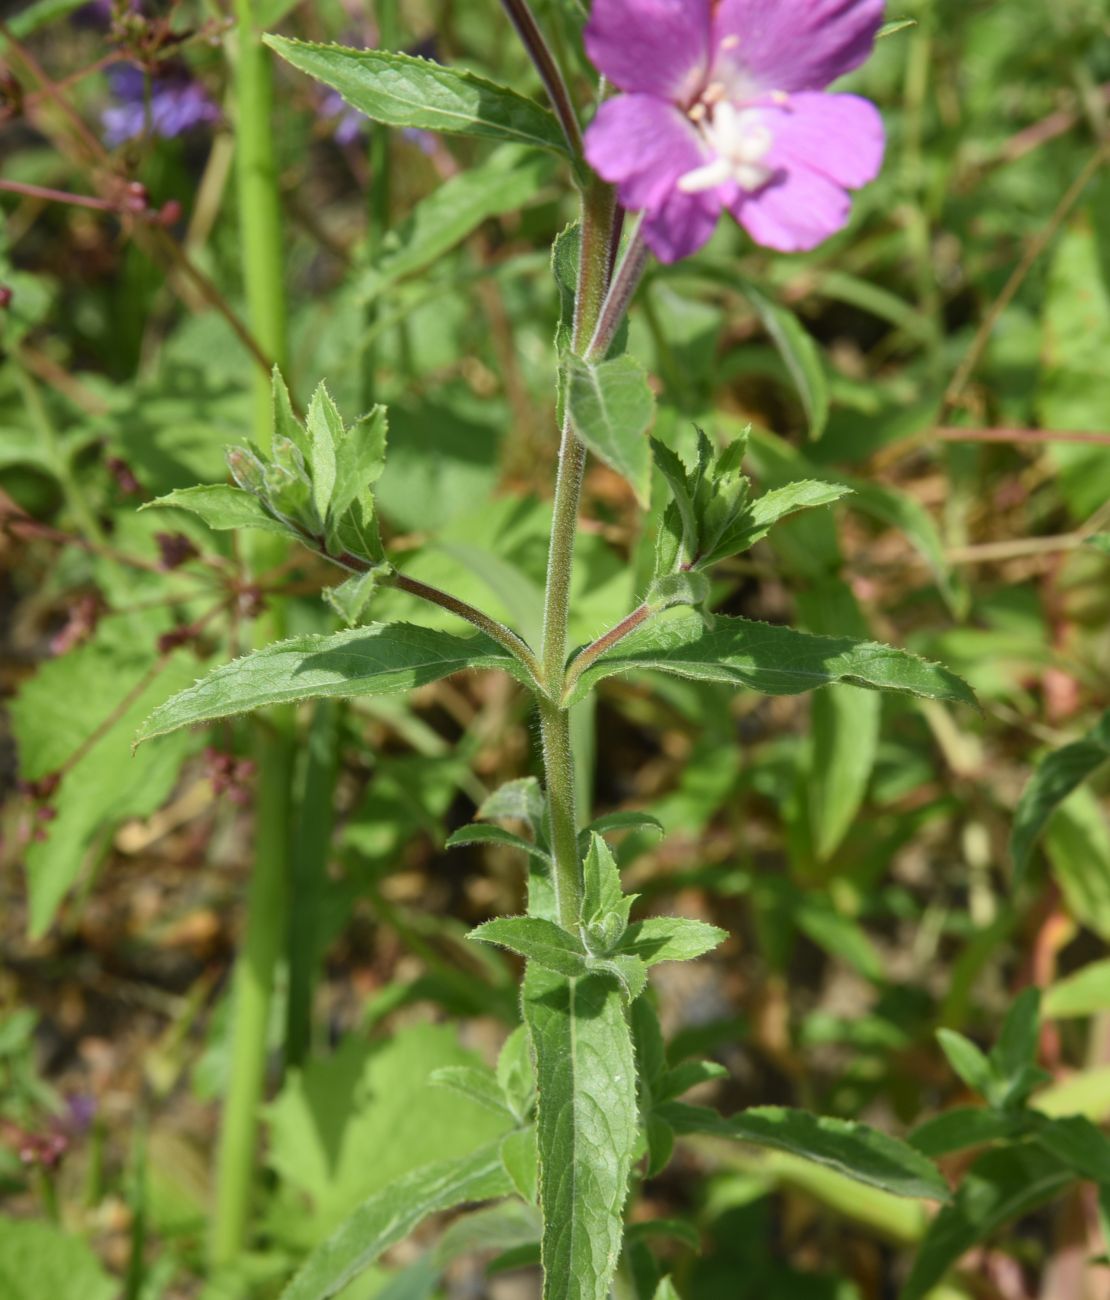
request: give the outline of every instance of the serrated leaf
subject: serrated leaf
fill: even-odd
[[[911,1145],[858,1122],[813,1115],[805,1111],[769,1106],[749,1109],[726,1118],[709,1109],[670,1101],[660,1108],[662,1114],[671,1121],[679,1132],[705,1132],[783,1151],[827,1167],[854,1180],[898,1196],[947,1201],[950,1197],[948,1186],[933,1164]]]
[[[440,1067],[432,1071],[428,1082],[436,1086],[446,1087],[472,1100],[497,1114],[510,1115],[502,1090],[493,1071],[487,1068],[460,1065]]]
[[[164,496],[143,504],[140,508],[172,507],[185,510],[197,516],[213,530],[224,531],[252,528],[288,536],[299,536],[294,531],[270,516],[255,495],[236,486],[226,485],[203,485],[176,490]]]
[[[539,1103],[538,1130],[541,1165],[540,1196],[544,1222],[542,1256],[544,1271],[544,1300],[607,1300],[621,1247],[624,1206],[638,1132],[635,1066],[629,1029],[620,995],[608,981],[595,976],[571,981],[531,966],[524,985],[524,1008],[536,1054]]]
[[[184,727],[282,703],[321,697],[351,698],[409,690],[467,668],[502,668],[522,680],[515,659],[482,633],[463,637],[413,624],[373,624],[327,636],[299,637],[276,643],[216,669],[193,686],[177,694],[149,716],[136,735],[136,744]]]
[[[1047,1153],[1027,1143],[984,1153],[966,1173],[951,1203],[943,1207],[929,1227],[915,1257],[911,1274],[898,1300],[922,1300],[971,1247],[991,1236],[997,1229],[1053,1199],[1075,1179],[1071,1171]]]
[[[571,977],[587,974],[588,954],[581,941],[553,922],[537,916],[497,917],[478,926],[467,935],[469,939],[493,944],[513,951],[547,970]]]
[[[608,952],[619,940],[627,925],[630,908],[636,896],[623,894],[619,869],[611,851],[599,834],[592,833],[583,865],[584,892],[583,896],[582,915],[587,930]]]
[[[708,600],[710,593],[710,583],[706,575],[696,570],[666,574],[654,580],[644,597],[644,602],[654,613],[677,606],[702,606]]]
[[[551,859],[549,854],[533,843],[499,826],[479,825],[471,824],[452,833],[445,842],[447,849],[478,843],[489,843],[517,849],[545,863],[550,863]]]
[[[778,521],[800,510],[823,507],[853,493],[853,489],[845,484],[811,480],[798,480],[766,492],[752,500],[716,543],[710,554],[699,560],[699,564],[707,565],[721,559],[743,552],[765,537]]]
[[[1039,763],[1022,794],[1015,814],[1010,841],[1010,850],[1016,875],[1019,880],[1027,867],[1037,840],[1052,814],[1068,795],[1099,767],[1110,760],[1110,711],[1106,711],[1092,730],[1082,739],[1052,752]]]
[[[576,436],[595,454],[630,483],[639,502],[646,508],[650,497],[651,454],[646,432],[654,415],[654,401],[644,370],[634,358],[626,354],[592,364],[571,353],[564,353],[567,414]]]
[[[358,50],[335,45],[307,43],[267,34],[263,39],[277,54],[299,70],[336,90],[350,105],[374,120],[390,126],[462,134],[541,147],[566,154],[566,140],[554,116],[535,102],[506,87],[469,72],[403,54],[374,50]]]
[[[336,448],[336,481],[331,503],[331,515],[338,521],[358,499],[372,507],[369,490],[384,471],[388,432],[388,418],[386,406],[377,405],[353,424]]]
[[[653,917],[630,924],[621,943],[621,951],[633,954],[649,966],[668,961],[680,961],[694,959],[714,949],[728,937],[727,932],[717,927],[696,919],[677,917]]]
[[[584,849],[588,843],[588,837],[590,833],[605,834],[612,831],[627,830],[652,829],[661,835],[665,832],[662,823],[655,817],[649,813],[637,810],[624,810],[603,814],[589,823],[580,834],[580,841]]]
[[[405,1238],[425,1217],[459,1204],[486,1200],[511,1194],[514,1185],[502,1166],[498,1141],[465,1158],[428,1165],[396,1180],[390,1187],[365,1201],[330,1238],[314,1251],[282,1294],[282,1300],[328,1300],[369,1267],[386,1249]]]
[[[880,690],[892,690],[935,699],[975,704],[970,687],[949,670],[900,649],[845,637],[816,636],[793,629],[718,615],[712,631],[706,630],[698,614],[683,611],[634,632],[601,657],[580,675],[565,703],[578,702],[599,679],[638,669],[653,669],[696,680],[714,681],[773,695],[791,695],[840,681]]]
[[[925,1155],[934,1159],[962,1150],[1020,1136],[1029,1127],[1025,1116],[1014,1112],[1006,1113],[987,1107],[959,1107],[945,1112],[918,1125],[908,1136],[909,1143]]]

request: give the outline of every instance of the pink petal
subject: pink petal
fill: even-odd
[[[885,136],[881,115],[871,102],[853,95],[810,92],[792,95],[785,106],[765,109],[765,120],[772,133],[774,142],[767,159],[768,164],[790,170],[797,166],[808,167],[847,188],[858,188],[875,179],[882,165]]]
[[[802,165],[778,176],[759,191],[743,194],[730,206],[733,214],[757,243],[782,252],[797,252],[812,249],[844,227],[850,216],[850,198],[843,188],[822,173]]]
[[[715,229],[722,207],[720,191],[712,191],[688,195],[675,188],[660,207],[644,215],[642,228],[645,242],[658,259],[665,263],[672,263],[694,253],[706,243]]]
[[[714,65],[712,79],[721,80],[732,94],[743,99],[762,91],[786,91],[819,90],[861,64],[868,57],[884,13],[884,0],[721,0],[715,12],[713,27]]]
[[[650,95],[631,94],[616,97],[603,103],[585,135],[585,152],[588,162],[604,179],[618,185],[621,203],[630,210],[655,209],[664,203],[680,176],[700,166],[706,159],[708,151],[700,135],[686,116],[672,104]]]
[[[627,92],[652,94],[685,105],[700,91],[708,70],[710,46],[710,0],[595,0],[584,34],[586,49],[594,65],[619,88]]]

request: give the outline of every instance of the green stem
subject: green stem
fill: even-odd
[[[586,450],[574,435],[568,420],[563,421],[548,559],[541,661],[546,697],[539,698],[545,774],[555,866],[554,874],[559,920],[564,927],[572,928],[578,924],[582,895],[581,868],[578,851],[574,769],[568,713],[561,701],[566,660],[573,554]],[[613,189],[594,179],[583,193],[580,258],[571,348],[583,356],[598,324],[609,283],[611,235],[616,213]]]
[[[319,915],[333,826],[333,802],[338,769],[338,702],[327,698],[317,701],[309,731],[295,817],[291,872],[292,898],[289,919],[289,984],[286,1041],[288,1066],[299,1069],[308,1056],[312,1039],[312,1006],[319,956]]]
[[[370,126],[369,160],[370,168],[370,188],[367,233],[367,256],[372,265],[380,255],[385,237],[389,228],[391,199],[390,128],[376,123]],[[379,318],[380,306],[373,297],[366,306],[365,321],[367,332],[364,338],[361,363],[363,408],[368,410],[377,399],[377,352],[374,330]],[[378,0],[377,10],[378,26],[377,47],[385,51],[395,49],[399,43],[398,0]]]
[[[216,1201],[211,1244],[213,1266],[227,1266],[246,1242],[255,1165],[258,1116],[264,1088],[271,1001],[275,972],[286,936],[289,853],[288,814],[293,767],[293,713],[285,709],[271,711],[265,733],[259,728],[256,743],[258,777],[255,816],[255,858],[248,895],[246,931],[233,978],[230,1075],[217,1156]],[[238,44],[236,60],[237,150],[240,238],[252,335],[280,368],[286,363],[286,317],[280,211],[272,127],[273,91],[271,57],[255,27],[252,0],[237,0]],[[254,440],[267,449],[273,436],[269,385],[266,375],[255,369],[253,420]],[[281,560],[269,537],[251,552],[252,569],[257,574]],[[282,635],[283,613],[278,605],[257,625],[256,642]]]

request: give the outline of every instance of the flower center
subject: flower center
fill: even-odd
[[[686,193],[699,193],[733,181],[748,192],[757,190],[769,180],[774,170],[763,162],[773,143],[772,133],[764,123],[761,109],[739,107],[723,97],[725,88],[716,82],[708,87],[702,97],[689,111],[689,116],[714,156],[709,162],[683,175],[677,182],[679,189]]]

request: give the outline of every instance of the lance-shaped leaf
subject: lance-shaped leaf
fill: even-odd
[[[573,685],[566,703],[578,702],[595,683],[611,675],[650,668],[691,679],[724,683],[773,695],[791,695],[840,681],[874,689],[902,692],[933,699],[974,704],[974,696],[965,682],[946,668],[890,646],[843,637],[816,636],[789,628],[718,615],[710,632],[696,613],[684,611],[632,633],[582,672]]]
[[[659,1107],[659,1113],[681,1133],[703,1132],[785,1152],[828,1167],[856,1181],[902,1196],[947,1201],[950,1195],[947,1184],[932,1163],[911,1145],[860,1123],[810,1114],[804,1111],[772,1106],[753,1108],[726,1118],[709,1109],[671,1101]]]
[[[477,843],[489,843],[517,849],[545,863],[551,863],[550,855],[541,847],[506,829],[498,826],[472,824],[461,828],[449,836],[445,843],[445,847],[454,848]]]
[[[301,42],[269,34],[264,39],[274,51],[293,66],[336,90],[351,105],[374,120],[390,126],[462,134],[541,147],[565,154],[567,141],[553,115],[534,101],[471,72],[398,53]]]
[[[632,923],[625,932],[619,951],[637,956],[648,966],[670,961],[692,960],[714,949],[728,937],[726,931],[698,919],[678,917],[654,917]]]
[[[484,1066],[446,1066],[434,1069],[428,1079],[431,1084],[447,1088],[464,1096],[496,1114],[512,1114],[494,1071]]]
[[[710,553],[700,563],[706,564],[737,554],[748,549],[766,536],[778,521],[800,510],[824,506],[852,493],[853,489],[844,484],[807,480],[799,480],[771,490],[750,501],[731,524]]]
[[[252,528],[287,535],[297,536],[293,530],[272,517],[253,494],[231,485],[201,485],[177,490],[145,504],[139,508],[173,507],[185,510],[197,516],[214,531],[228,531]]]
[[[432,1214],[465,1203],[487,1200],[511,1194],[514,1186],[502,1164],[497,1142],[464,1158],[425,1166],[399,1179],[363,1203],[322,1245],[316,1248],[282,1294],[282,1300],[328,1300],[371,1265],[388,1248],[405,1238],[422,1220]]]
[[[646,433],[654,415],[654,401],[644,369],[627,353],[598,363],[588,362],[570,353],[564,355],[567,413],[576,436],[593,452],[631,484],[638,500],[646,507],[650,493],[651,453]]]
[[[1021,1136],[1029,1127],[1028,1117],[1019,1112],[1001,1112],[988,1107],[957,1107],[929,1119],[916,1127],[907,1137],[910,1144],[927,1156],[934,1159],[959,1151]]]
[[[619,1256],[623,1230],[623,1210],[638,1131],[636,1077],[630,1031],[619,993],[609,981],[596,976],[570,981],[530,965],[524,985],[524,1010],[535,1051],[539,1102],[538,1133],[541,1167],[540,1197],[543,1216],[544,1300],[607,1300]]]
[[[1016,874],[1020,878],[1027,866],[1038,837],[1058,805],[1083,781],[1104,763],[1110,762],[1110,710],[1084,738],[1050,753],[1040,762],[1023,792],[1016,811],[1011,835],[1010,848]]]
[[[587,974],[589,956],[583,943],[554,922],[531,916],[497,917],[480,925],[470,932],[467,937],[473,940],[489,943],[511,950],[549,971],[571,977]]]
[[[279,642],[220,667],[155,710],[139,730],[135,744],[186,726],[207,722],[273,705],[320,697],[353,698],[408,690],[468,668],[502,668],[523,681],[520,668],[514,658],[481,632],[467,637],[409,624],[373,624],[327,636],[305,636]]]

